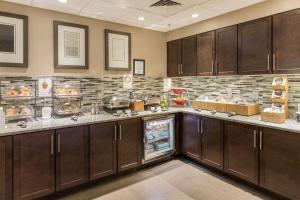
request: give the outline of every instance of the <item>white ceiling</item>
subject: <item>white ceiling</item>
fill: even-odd
[[[172,0],[183,4],[179,6],[149,7],[159,0],[70,0],[66,3],[60,3],[56,0],[6,0],[6,1],[18,3],[68,13],[104,20],[140,27],[160,31],[165,32],[191,24],[236,10],[265,1],[266,0]],[[139,21],[137,17],[142,16],[146,19],[143,21]],[[200,16],[193,18],[191,16],[196,13]]]

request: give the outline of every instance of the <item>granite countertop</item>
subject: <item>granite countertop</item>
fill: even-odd
[[[288,119],[285,123],[279,124],[274,123],[264,122],[260,120],[260,115],[256,115],[248,117],[239,115],[235,116],[229,117],[224,113],[217,113],[213,116],[210,111],[203,111],[199,112],[191,108],[171,108],[167,111],[163,111],[152,113],[148,111],[142,112],[135,116],[124,116],[116,117],[108,113],[103,112],[98,115],[91,115],[87,114],[83,116],[79,117],[78,121],[74,121],[69,118],[50,119],[48,120],[37,119],[36,121],[28,122],[27,124],[27,128],[22,128],[18,127],[16,123],[12,123],[8,124],[5,128],[0,128],[0,137],[3,136],[13,135],[31,132],[71,127],[74,126],[86,125],[104,122],[116,121],[133,118],[149,116],[162,115],[177,113],[181,112],[184,113],[195,114],[203,116],[225,120],[234,122],[238,122],[253,125],[272,128],[289,131],[297,133],[300,133],[300,123],[298,123],[294,120]]]

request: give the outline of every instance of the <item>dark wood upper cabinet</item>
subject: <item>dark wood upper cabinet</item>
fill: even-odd
[[[224,170],[229,173],[240,178],[258,185],[258,132],[257,127],[252,126],[248,125],[229,122],[225,122],[225,132],[224,155]]]
[[[104,123],[100,124],[90,125],[90,180],[94,180],[110,175],[115,174],[117,171],[117,123]]]
[[[215,31],[211,31],[209,32],[208,32],[197,35],[197,75],[209,76],[214,75],[214,70],[215,50]]]
[[[173,41],[167,43],[167,75],[170,77],[175,76],[179,76],[181,73],[181,39]]]
[[[120,121],[118,123],[118,171],[122,171],[134,168],[139,166],[140,165],[142,160],[141,155],[141,129],[139,119],[128,119],[130,120],[126,120]]]
[[[12,138],[10,137],[0,137],[0,199],[7,200],[11,200],[12,198]]]
[[[55,190],[55,166],[54,143],[55,131],[46,131],[44,132],[40,132],[27,134],[17,135],[13,137],[14,145],[14,169],[13,167],[14,177],[13,181],[14,183],[14,199],[27,200],[33,199],[47,195],[53,193]]]
[[[181,150],[183,154],[196,160],[201,161],[201,136],[200,129],[201,117],[194,115],[188,114],[184,114],[182,118],[182,137],[181,135],[182,146]]]
[[[300,192],[299,188],[300,184],[300,155],[299,153],[300,137],[299,133],[292,133],[284,131],[271,129],[267,128],[263,128],[261,132],[262,136],[260,156],[260,185],[265,188],[295,200],[300,198]]]
[[[57,145],[56,164],[56,190],[61,190],[84,183],[89,182],[89,138],[89,131],[87,126],[82,126],[76,127],[56,130],[57,141]]]
[[[272,32],[272,18],[270,17],[260,19],[251,21],[243,23],[238,25],[238,74],[266,74],[272,72]]]
[[[204,117],[203,117],[201,122],[201,126],[200,130],[202,131],[202,162],[203,162],[213,167],[215,167],[219,169],[223,169],[223,121],[221,120]]]
[[[181,71],[181,75],[186,76],[194,76],[196,75],[197,65],[197,37],[195,36],[191,36],[182,39],[182,60]]]
[[[300,71],[300,13],[300,9],[295,10],[279,14],[273,16],[273,68],[275,73],[299,73]]]
[[[237,25],[227,27],[216,30],[216,75],[232,75],[237,74]]]

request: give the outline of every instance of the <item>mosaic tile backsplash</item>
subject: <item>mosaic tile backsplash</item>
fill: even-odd
[[[196,98],[201,95],[228,98],[228,93],[231,89],[232,94],[231,98],[244,97],[251,100],[257,101],[263,107],[268,107],[271,103],[272,88],[271,84],[274,77],[283,76],[281,75],[254,75],[252,76],[236,76],[202,77],[180,77],[172,78],[172,86],[187,88],[191,100]],[[51,77],[56,81],[78,82],[80,79],[80,89],[83,96],[81,103],[83,111],[88,112],[92,103],[98,103],[102,106],[104,98],[112,95],[116,95],[120,97],[129,98],[129,91],[122,88],[122,76],[107,76],[105,77],[97,78],[87,77],[83,78],[67,77]],[[163,78],[139,77],[134,77],[133,92],[134,96],[150,95],[159,96],[163,90]],[[300,75],[288,75],[289,85],[289,107],[290,115],[293,117],[298,108],[298,103],[300,103]],[[44,105],[52,106],[53,102],[51,98],[43,99],[37,98],[35,106],[40,107]],[[1,77],[0,80],[22,80],[31,79],[30,77]],[[2,101],[1,104],[6,103]]]

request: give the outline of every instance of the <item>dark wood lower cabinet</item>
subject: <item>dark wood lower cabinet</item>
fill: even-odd
[[[202,162],[203,162],[211,166],[219,169],[223,169],[223,121],[221,120],[204,117],[202,119],[202,129],[202,140],[201,138],[202,144]]]
[[[300,133],[292,133],[284,131],[265,128],[261,132],[261,138],[260,163],[260,185],[265,188],[277,193],[281,194],[292,199],[296,200],[300,199],[300,156],[299,152],[300,142]]]
[[[225,128],[224,161],[224,170],[229,173],[240,178],[258,185],[258,131],[257,127],[248,125],[228,122],[225,122]]]
[[[140,138],[141,140],[140,132],[141,128],[140,126],[139,119],[130,119],[128,120],[119,121],[118,124],[118,171],[123,171],[137,167],[141,164],[142,159],[140,149],[141,151],[141,145]]]
[[[95,180],[110,175],[117,173],[117,122],[111,123],[106,123],[91,125],[90,128],[90,179]]]
[[[182,143],[182,153],[189,157],[190,157],[199,161],[201,161],[201,136],[200,129],[201,117],[196,115],[186,114],[184,114],[182,120],[182,137],[181,135]]]
[[[39,132],[13,136],[14,146],[14,169],[13,167],[14,177],[13,181],[14,183],[14,199],[18,199],[27,200],[36,198],[50,194],[55,191],[55,164],[54,145],[54,141],[55,131],[46,131],[44,132]]]
[[[57,143],[57,149],[56,160],[56,190],[58,191],[78,185],[85,183],[89,181],[89,133],[88,126],[81,126],[79,127],[71,127],[73,128],[60,129],[56,131]]]
[[[11,200],[12,196],[12,137],[0,137],[0,199],[3,200]]]

